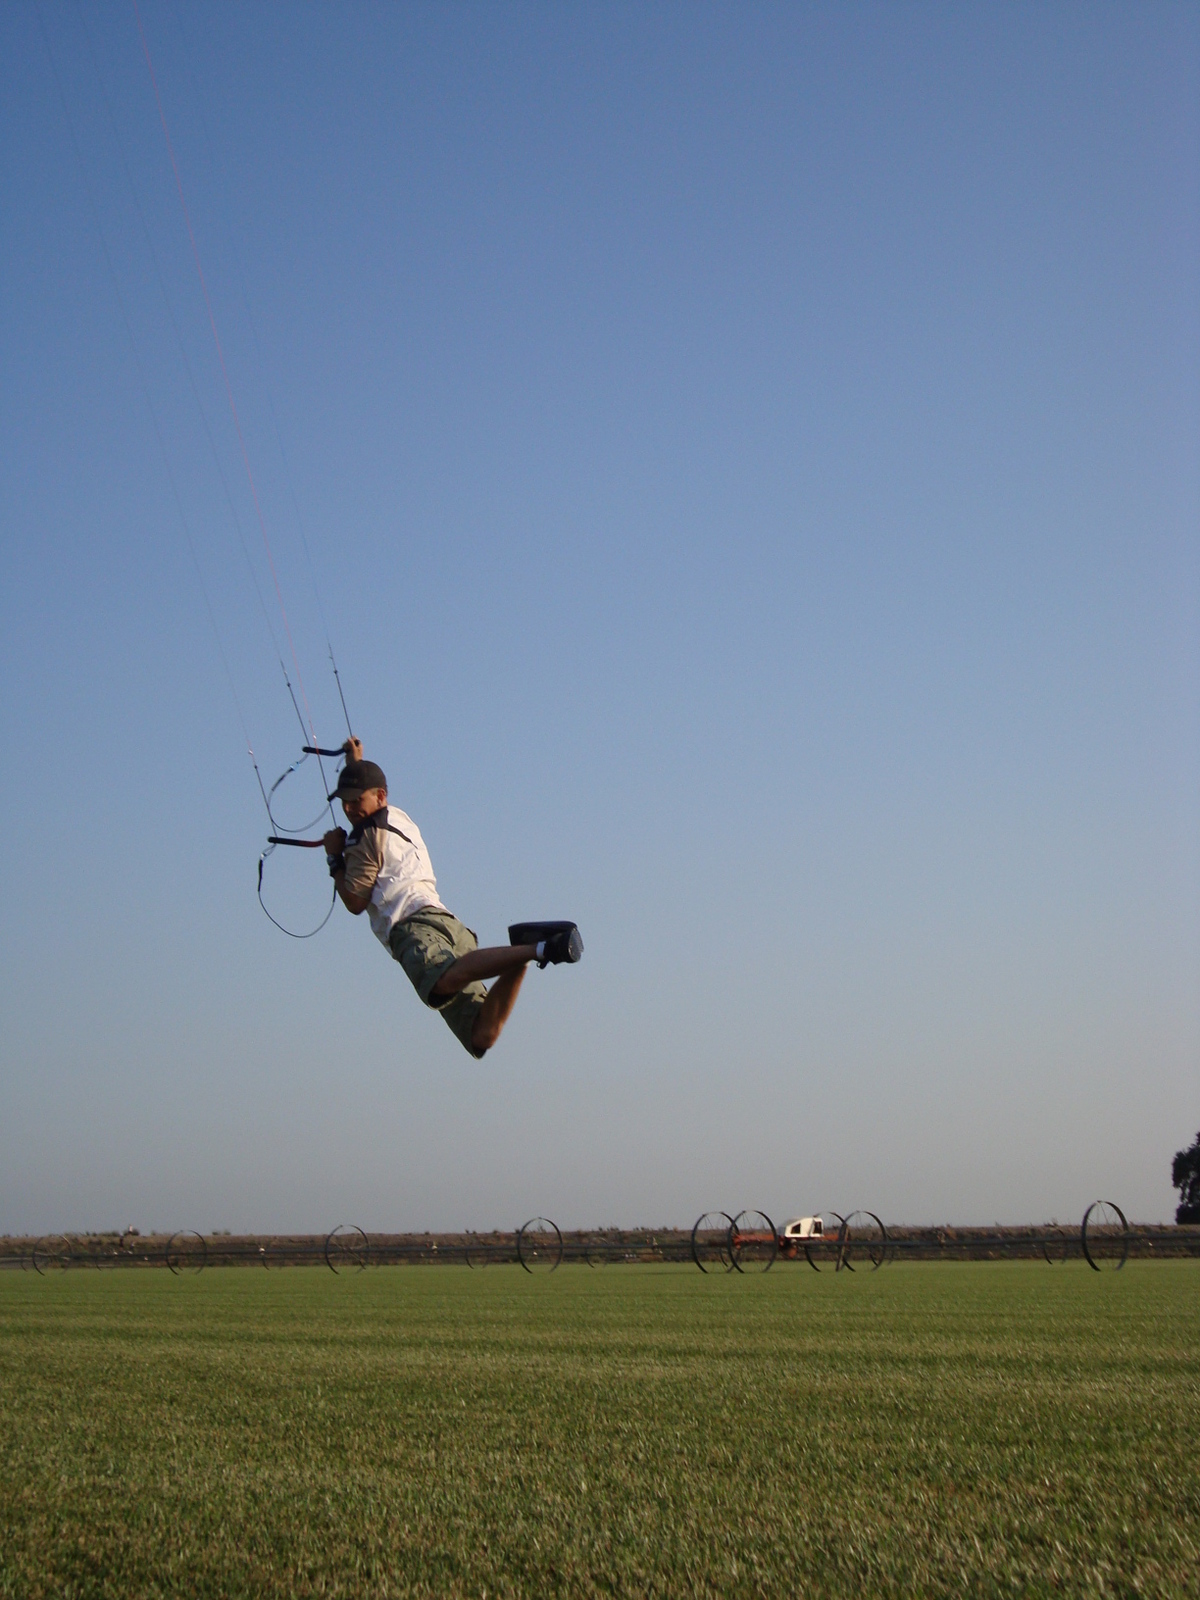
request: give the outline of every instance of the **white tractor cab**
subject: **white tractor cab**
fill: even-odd
[[[780,1236],[781,1240],[788,1241],[823,1237],[823,1218],[810,1216],[792,1219],[784,1223]]]

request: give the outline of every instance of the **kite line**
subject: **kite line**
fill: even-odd
[[[333,805],[326,799],[317,817],[294,829],[278,821],[273,807],[278,790],[312,756],[317,759],[323,797],[330,789],[324,761],[342,759],[343,751],[320,746],[249,451],[233,388],[153,60],[137,0],[132,0],[133,12],[230,413],[292,665],[289,673],[249,552],[233,494],[218,451],[118,129],[91,31],[81,7],[80,17],[112,132],[196,404],[263,618],[301,734],[301,754],[269,788],[264,783],[231,666],[198,555],[196,540],[171,460],[126,301],[123,295],[78,135],[41,7],[35,8],[63,112],[142,391],[176,511],[229,688],[270,829],[257,869],[257,898],[268,919],[292,938],[310,938],[325,925],[337,900],[334,893],[319,925],[300,934],[273,915],[263,898],[264,863],[278,845],[300,842],[291,836],[310,830]],[[268,385],[269,407],[324,632],[329,661],[349,737],[353,731],[304,524],[273,401]],[[261,365],[262,352],[243,282],[242,291]]]

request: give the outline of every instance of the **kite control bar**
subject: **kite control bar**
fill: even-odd
[[[324,838],[311,839],[292,836],[292,830],[282,834],[277,831],[268,836],[267,841],[258,863],[258,898],[264,912],[276,927],[293,938],[308,938],[319,932],[328,920],[337,901],[336,888],[331,895],[329,908],[319,924],[307,933],[298,933],[287,927],[272,914],[263,898],[263,877],[265,862],[275,847],[282,845],[305,849],[318,849],[324,846]],[[264,790],[264,799],[271,824],[277,829],[281,826],[272,813],[272,802],[280,786],[312,755],[322,758],[341,760],[348,753],[345,747],[330,749],[313,745],[304,745],[300,756],[272,785],[269,791]],[[325,808],[302,827],[306,830],[318,824]],[[334,815],[330,806],[329,813],[331,820]],[[323,782],[321,786],[323,791],[327,785]]]

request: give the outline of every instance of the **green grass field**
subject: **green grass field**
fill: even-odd
[[[10,1272],[0,1279],[0,1593],[6,1596],[795,1595],[1200,1595],[1200,1263],[1131,1263],[1118,1275],[1037,1263],[893,1265],[876,1274],[839,1275],[785,1265],[762,1277],[703,1277],[692,1268],[574,1267],[531,1278],[515,1268],[393,1268],[337,1278],[323,1269],[210,1271],[179,1280],[162,1271],[75,1271],[44,1278]]]

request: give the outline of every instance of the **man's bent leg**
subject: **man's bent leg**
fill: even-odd
[[[474,1028],[489,995],[483,983],[474,983],[438,1006],[438,1013],[460,1043],[474,1059],[479,1060],[486,1054],[486,1049],[478,1047],[474,1039]]]
[[[524,963],[500,975],[489,991],[472,1029],[471,1040],[472,1048],[481,1054],[495,1045],[516,1002],[529,963]]]
[[[536,945],[517,946],[493,947],[473,951],[459,957],[440,977],[430,992],[430,998],[435,1001],[448,999],[473,982],[523,973],[528,963],[537,957]]]
[[[537,957],[536,945],[497,947],[478,951],[475,935],[449,912],[426,910],[393,926],[388,945],[424,1002],[437,1009],[460,1042],[477,1060],[495,1043],[515,1003],[528,963]],[[481,980],[494,977],[496,981],[490,994]]]

